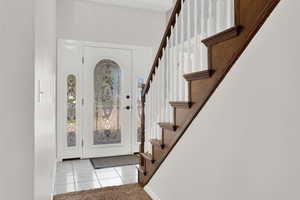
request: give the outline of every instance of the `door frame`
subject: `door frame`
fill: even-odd
[[[64,83],[65,79],[64,81],[62,70],[63,58],[61,54],[67,44],[79,49],[78,50],[78,53],[73,56],[82,72],[84,66],[83,61],[83,57],[84,53],[83,51],[84,47],[107,48],[128,50],[132,52],[132,76],[131,87],[132,103],[130,131],[131,132],[130,141],[130,149],[131,153],[137,152],[139,149],[139,142],[137,142],[137,122],[138,112],[136,107],[136,103],[139,97],[138,88],[138,81],[142,78],[146,80],[148,72],[152,63],[151,63],[154,56],[154,52],[152,47],[146,46],[140,46],[121,44],[98,42],[79,41],[75,40],[63,39],[62,38],[57,40],[57,108],[57,132],[56,130],[57,158],[58,160],[74,158],[78,158],[83,159],[83,149],[81,145],[83,140],[83,136],[82,132],[83,130],[82,121],[78,122],[81,124],[81,128],[78,133],[79,146],[80,150],[77,152],[72,152],[68,153],[68,150],[64,144],[64,135],[63,135],[65,128],[64,118],[62,110],[64,108],[62,98],[65,94],[60,85]],[[79,120],[81,120],[82,112],[82,108],[80,104],[80,115]],[[77,98],[82,100],[82,94]],[[79,83],[81,88],[83,86]]]

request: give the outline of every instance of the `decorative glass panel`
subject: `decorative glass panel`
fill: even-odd
[[[101,61],[96,65],[94,73],[94,145],[111,144],[116,144],[121,143],[120,116],[120,68],[116,62],[106,59]]]
[[[76,77],[73,75],[69,75],[67,78],[67,145],[68,147],[72,147],[76,146]]]

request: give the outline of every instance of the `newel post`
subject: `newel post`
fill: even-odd
[[[141,89],[142,89],[141,92],[141,138],[140,149],[140,153],[144,153],[145,151],[145,94],[144,92],[145,84],[142,84]],[[144,166],[144,159],[141,159],[140,165],[143,166]]]

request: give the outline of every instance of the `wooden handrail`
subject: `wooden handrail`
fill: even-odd
[[[145,97],[145,96],[149,90],[152,79],[156,71],[156,68],[158,68],[159,60],[163,55],[163,50],[167,45],[167,38],[170,37],[171,33],[171,29],[173,25],[174,26],[176,22],[176,15],[180,13],[182,7],[181,3],[182,4],[181,0],[177,0],[177,1],[173,10],[172,14],[170,18],[167,26],[159,48],[153,64],[149,76],[148,74],[147,82],[146,82],[144,90],[142,92],[142,96]],[[185,2],[185,0],[182,1]]]

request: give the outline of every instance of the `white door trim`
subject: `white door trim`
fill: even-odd
[[[142,76],[146,79],[152,61],[153,55],[153,51],[152,47],[146,46],[138,46],[134,45],[120,44],[101,42],[97,42],[81,41],[58,38],[58,58],[57,62],[58,66],[57,72],[59,76],[61,61],[60,52],[63,45],[71,45],[76,46],[81,49],[80,56],[80,65],[83,65],[81,61],[83,54],[83,50],[82,52],[83,47],[94,47],[129,50],[133,52],[132,55],[132,69],[143,68],[148,70],[142,70],[143,72]],[[135,108],[136,103],[138,98],[136,93],[137,85],[135,78],[137,78],[134,71],[132,75],[133,79],[131,83],[132,93],[131,91],[132,99],[132,110],[131,115],[132,121],[131,126],[131,130],[133,134],[131,134],[131,153],[138,151],[138,144],[139,144],[136,140],[136,132],[137,124],[136,120],[137,116],[137,108]],[[83,154],[81,150],[81,155],[70,154],[69,157],[63,155],[64,148],[62,142],[62,132],[64,124],[60,123],[59,120],[61,119],[60,114],[61,105],[59,107],[59,100],[57,100],[57,120],[58,118],[57,127],[57,157],[59,161],[66,158],[78,157],[82,158]],[[60,80],[58,75],[57,86],[57,98],[59,98],[61,94],[59,94],[59,86]],[[82,135],[81,133],[78,139],[82,140]],[[80,99],[82,98],[80,95]],[[80,132],[82,133],[82,129]]]

